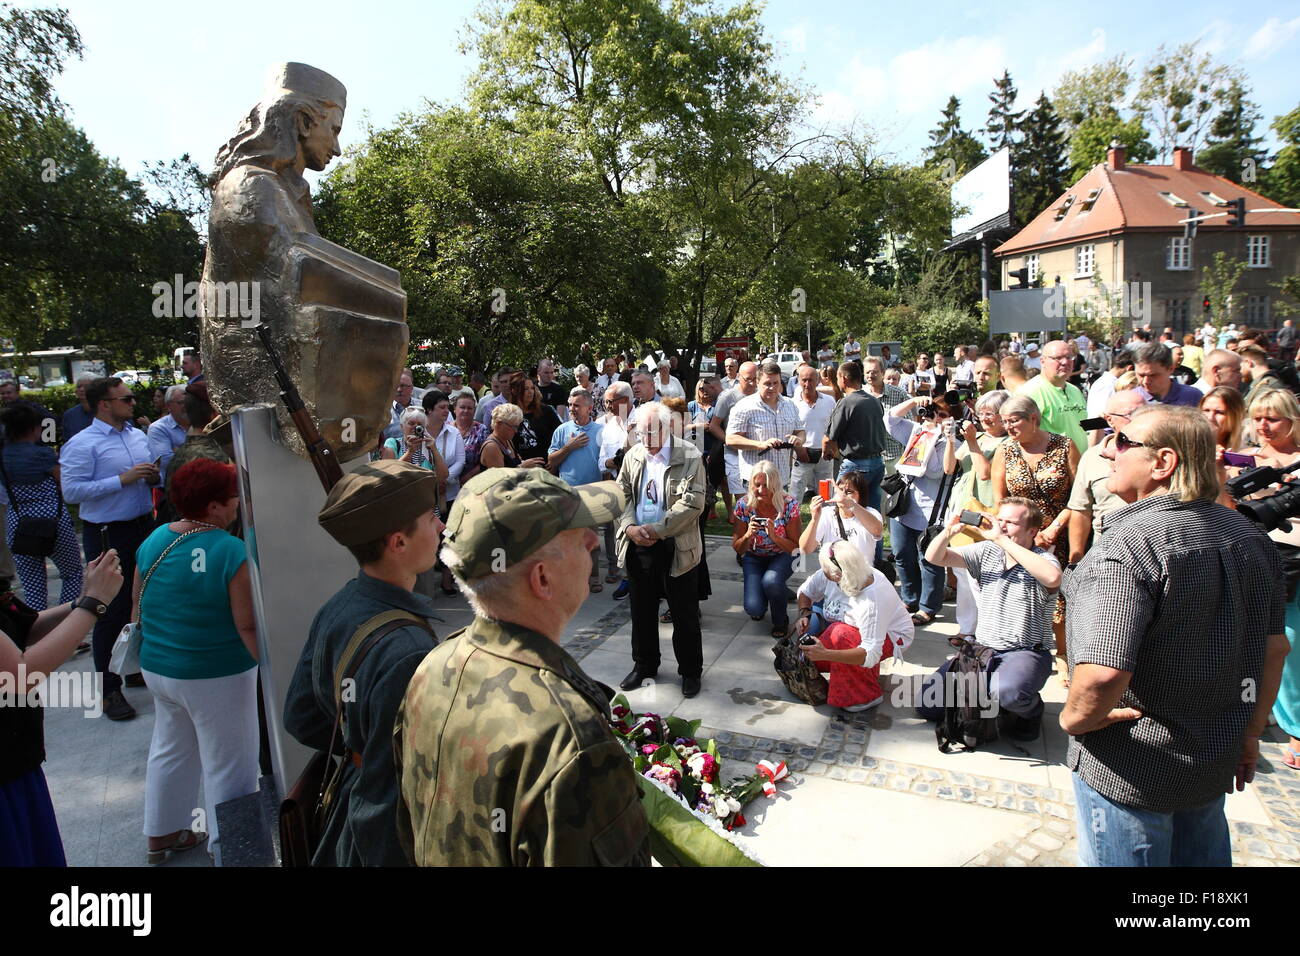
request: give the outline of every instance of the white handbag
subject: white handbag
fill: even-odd
[[[142,640],[142,630],[140,624],[133,621],[124,625],[115,641],[110,655],[109,672],[122,676],[138,673],[141,669],[140,660],[140,652]],[[205,529],[194,529],[181,534],[160,554],[142,580],[139,602],[142,607],[145,588],[154,571],[171,550],[186,537]]]

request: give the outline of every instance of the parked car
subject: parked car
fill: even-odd
[[[788,380],[795,370],[803,361],[802,353],[795,351],[782,351],[770,355],[766,358],[776,361],[780,365],[782,374],[783,380]]]
[[[152,380],[152,374],[147,370],[122,370],[113,373],[111,377],[116,377],[122,379],[123,383],[128,385],[137,384],[149,384]]]

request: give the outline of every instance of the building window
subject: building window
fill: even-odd
[[[1039,279],[1039,255],[1035,254],[1026,257],[1025,266],[1028,270],[1027,275],[1028,284],[1032,286]]]
[[[1183,237],[1171,237],[1167,253],[1167,270],[1191,270],[1191,240]]]
[[[1189,318],[1189,299],[1166,299],[1164,303],[1166,319],[1166,324],[1172,327],[1177,331],[1182,331],[1186,330]]]
[[[1248,266],[1252,268],[1265,268],[1270,266],[1269,255],[1269,237],[1265,235],[1248,236],[1247,245],[1247,256]]]
[[[1076,277],[1088,277],[1094,273],[1095,257],[1095,244],[1089,244],[1076,247]]]
[[[1265,295],[1252,295],[1247,297],[1245,305],[1245,320],[1247,325],[1253,328],[1267,327],[1270,323],[1269,314],[1269,298]]]

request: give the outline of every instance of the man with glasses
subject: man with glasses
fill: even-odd
[[[62,494],[67,502],[80,505],[85,555],[90,562],[110,547],[116,550],[126,581],[134,576],[136,550],[153,529],[153,512],[150,486],[160,483],[160,474],[144,432],[127,426],[134,414],[135,397],[120,378],[98,378],[85,389],[88,403],[95,412],[95,420],[64,445],[60,457]],[[107,672],[112,645],[130,617],[133,596],[131,587],[123,587],[96,622],[92,639],[95,666],[103,678],[104,713],[111,720],[124,720],[136,715],[122,693],[120,676]],[[143,686],[137,673],[128,677],[129,686]]]
[[[1081,425],[1086,413],[1086,402],[1080,389],[1068,381],[1073,372],[1073,356],[1065,340],[1053,340],[1042,349],[1042,373],[1029,380],[1016,390],[1016,394],[1029,397],[1037,404],[1041,412],[1041,427],[1051,433],[1067,435],[1081,452],[1087,448],[1088,438]]]
[[[705,505],[705,469],[702,455],[693,443],[673,434],[674,416],[666,406],[652,402],[637,409],[636,420],[641,440],[626,451],[618,476],[626,504],[618,525],[619,558],[629,581],[634,667],[619,686],[631,691],[657,675],[660,658],[658,599],[666,596],[673,627],[672,643],[685,698],[699,693],[703,659],[696,569],[703,551],[699,519]]]
[[[1135,411],[1103,454],[1114,463],[1107,488],[1127,504],[1108,516],[1106,533],[1064,580],[1071,688],[1058,722],[1071,738],[1066,762],[1074,774],[1081,865],[1095,866],[1231,866],[1231,839],[1224,811],[1225,793],[1252,783],[1260,754],[1259,741],[1277,694],[1289,645],[1284,631],[1285,587],[1279,555],[1267,537],[1243,515],[1215,503],[1220,493],[1213,429],[1197,409],[1153,404]]]
[[[1088,448],[1080,458],[1067,507],[1071,513],[1069,519],[1069,567],[1081,561],[1088,548],[1090,532],[1094,544],[1105,531],[1107,516],[1126,504],[1106,487],[1111,474],[1111,461],[1103,456],[1104,449],[1114,438],[1110,435]],[[1137,388],[1112,393],[1103,414],[1111,433],[1126,427],[1134,411],[1146,403],[1142,394]],[[1098,429],[1095,434],[1100,435],[1104,430]]]
[[[400,440],[402,434],[399,422],[401,414],[412,404],[414,386],[412,369],[403,368],[400,374],[393,405],[391,409],[390,423],[384,432],[384,439],[391,438]]]

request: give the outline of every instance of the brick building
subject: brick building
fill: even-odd
[[[1122,287],[1149,290],[1151,327],[1171,326],[1180,333],[1196,329],[1205,321],[1200,284],[1203,270],[1219,251],[1248,262],[1232,298],[1230,315],[1212,317],[1218,323],[1234,322],[1267,329],[1281,324],[1273,309],[1280,294],[1275,285],[1285,277],[1300,272],[1300,213],[1253,211],[1282,206],[1240,185],[1196,168],[1189,149],[1175,148],[1172,165],[1126,165],[1124,147],[1112,147],[1105,163],[1097,165],[1017,234],[994,250],[1002,272],[1003,288],[1010,288],[1008,272],[1028,267],[1030,280],[1065,286],[1067,309],[1088,315],[1125,314],[1112,306],[1107,313],[1103,291],[1114,295]],[[1200,224],[1196,238],[1185,240],[1182,220],[1195,208],[1202,215],[1227,211],[1226,203],[1241,196],[1246,200],[1245,228],[1233,228],[1225,216]],[[1131,327],[1132,317],[1147,307],[1128,309]]]

